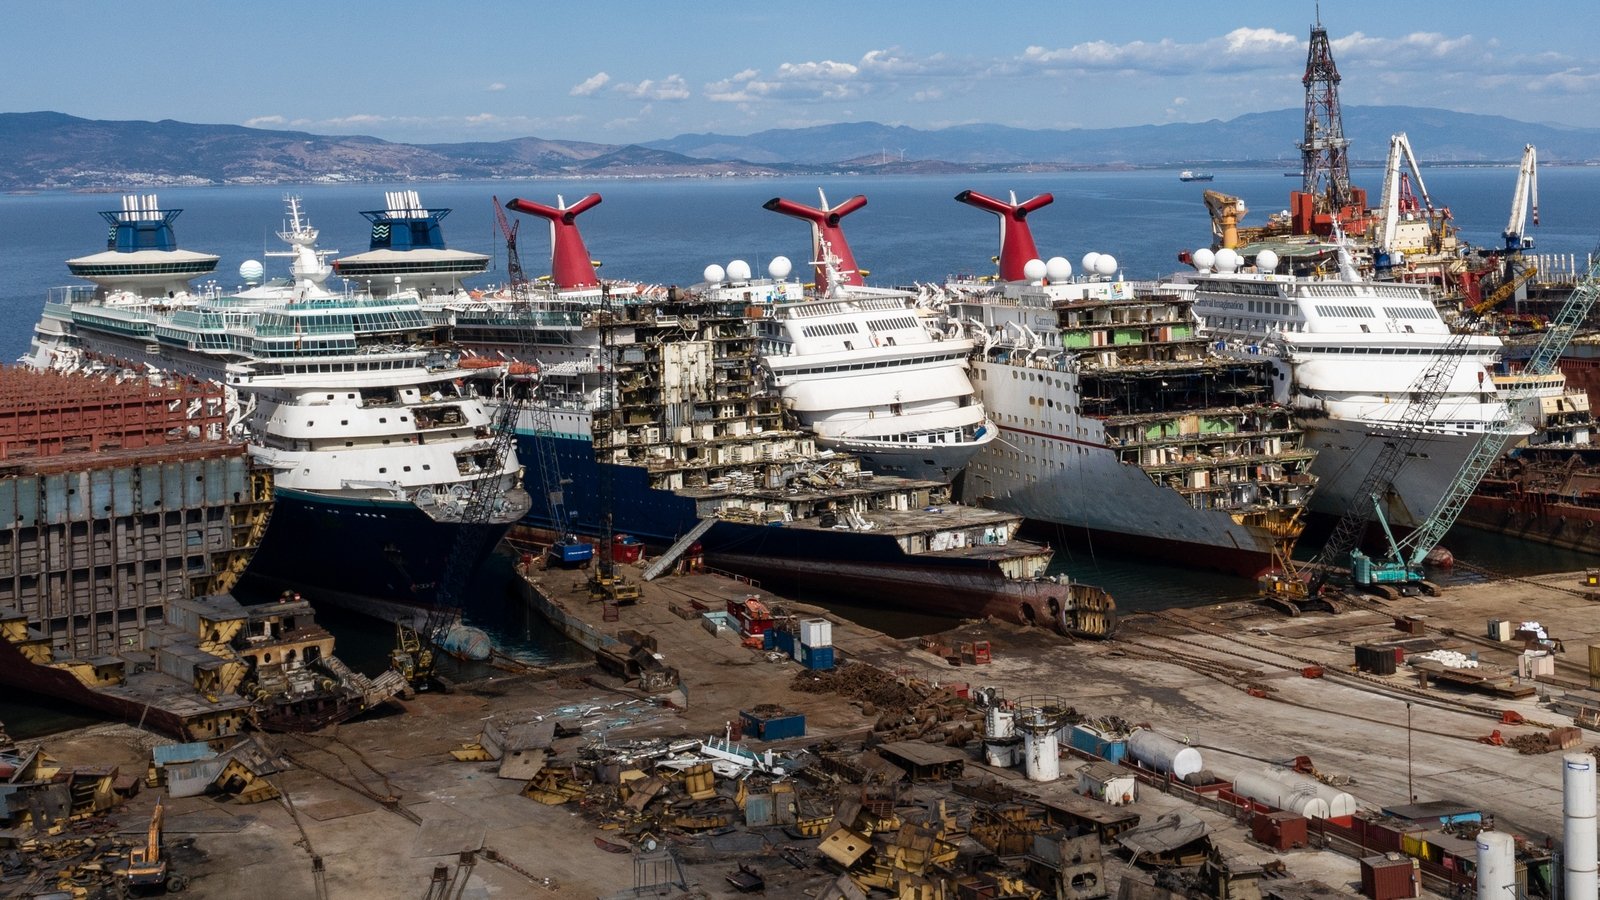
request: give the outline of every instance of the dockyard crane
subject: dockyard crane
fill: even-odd
[[[1433,229],[1436,213],[1426,188],[1416,159],[1406,133],[1392,134],[1386,167],[1381,206],[1384,215],[1379,224],[1376,242],[1375,268],[1381,275],[1393,266],[1399,253],[1396,244],[1401,215],[1423,215]],[[1413,179],[1415,183],[1414,192],[1410,185]]]
[[[510,222],[497,196],[493,196],[493,201],[498,227],[506,245],[506,265],[508,286],[514,291],[524,285],[527,281],[518,253],[517,238],[521,220]]]
[[[500,486],[506,459],[511,455],[516,423],[525,400],[507,390],[493,422],[488,455],[479,472],[471,481],[459,514],[459,524],[427,618],[421,629],[402,620],[397,623],[397,645],[391,654],[391,665],[402,674],[412,686],[422,688],[439,680],[435,665],[446,634],[461,621],[463,597],[474,563],[483,553],[492,533],[490,523],[506,492]]]
[[[1243,218],[1249,210],[1241,198],[1210,189],[1203,192],[1203,198],[1211,218],[1214,241],[1217,248],[1236,249],[1239,245],[1238,225]]]
[[[1525,233],[1531,204],[1532,224],[1536,227],[1539,223],[1537,173],[1537,157],[1534,145],[1528,143],[1524,148],[1518,172],[1518,177],[1514,191],[1507,226],[1503,233],[1507,254],[1520,253],[1533,247],[1533,240]]]
[[[1396,540],[1378,508],[1377,514],[1389,544],[1389,557],[1382,561],[1367,561],[1357,552],[1352,553],[1357,568],[1356,581],[1368,585],[1421,582],[1420,564],[1454,524],[1477,485],[1503,450],[1512,433],[1513,411],[1524,397],[1512,396],[1507,399],[1500,414],[1477,441],[1433,514],[1403,540]],[[1600,248],[1596,248],[1586,276],[1576,285],[1540,339],[1523,370],[1527,375],[1542,376],[1555,371],[1559,359],[1600,296]]]

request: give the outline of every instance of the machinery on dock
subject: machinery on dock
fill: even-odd
[[[1322,593],[1334,569],[1348,560],[1351,587],[1389,597],[1419,591],[1436,595],[1439,589],[1425,578],[1421,565],[1458,518],[1477,484],[1502,452],[1511,432],[1514,402],[1506,404],[1506,412],[1486,428],[1433,513],[1407,536],[1397,539],[1383,513],[1380,497],[1422,438],[1421,424],[1433,413],[1459,354],[1444,354],[1411,386],[1403,436],[1384,444],[1358,495],[1372,498],[1371,510],[1359,502],[1345,514],[1314,561],[1308,578],[1283,554],[1281,574],[1275,573],[1261,579],[1261,598],[1294,614],[1312,604],[1326,606]],[[1560,357],[1600,296],[1600,254],[1598,250],[1586,275],[1575,288],[1540,339],[1522,372],[1536,377],[1553,373]],[[1382,560],[1368,557],[1356,547],[1372,519],[1378,519],[1388,547]],[[1463,328],[1457,340],[1465,341],[1467,333]]]
[[[421,628],[402,620],[397,623],[397,643],[391,654],[391,667],[400,672],[414,689],[424,689],[441,683],[436,667],[439,652],[457,652],[473,657],[487,657],[490,648],[483,646],[480,653],[467,653],[468,644],[487,643],[487,637],[462,626],[463,594],[472,575],[472,564],[492,537],[491,523],[505,498],[498,476],[512,450],[517,418],[526,401],[509,390],[494,420],[489,462],[470,483],[455,539],[436,593],[436,600]]]
[[[130,850],[128,862],[124,877],[124,883],[130,893],[149,892],[180,892],[188,886],[188,877],[171,871],[163,842],[164,807],[159,798],[151,815],[145,843]]]

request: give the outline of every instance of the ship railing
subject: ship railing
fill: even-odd
[[[47,308],[52,305],[63,306],[78,303],[84,303],[92,301],[95,296],[96,288],[91,285],[67,285],[49,288],[46,295],[46,302]]]

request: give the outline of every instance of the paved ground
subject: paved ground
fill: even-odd
[[[956,667],[907,643],[837,623],[834,640],[842,653],[903,674],[998,687],[1007,697],[1058,694],[1083,712],[1143,722],[1202,748],[1208,767],[1225,776],[1252,766],[1308,754],[1321,772],[1349,777],[1348,790],[1366,807],[1403,803],[1409,790],[1421,799],[1451,799],[1492,810],[1500,827],[1535,837],[1560,833],[1560,754],[1525,756],[1475,740],[1497,729],[1506,737],[1536,730],[1499,725],[1500,709],[1553,725],[1568,722],[1537,703],[1414,689],[1415,680],[1402,673],[1381,684],[1351,676],[1354,643],[1398,637],[1393,616],[1413,615],[1489,664],[1512,663],[1512,650],[1477,640],[1487,619],[1539,620],[1570,649],[1557,677],[1586,682],[1586,649],[1600,629],[1596,605],[1575,595],[1576,575],[1526,581],[1458,588],[1445,598],[1407,600],[1341,615],[1288,619],[1230,605],[1129,620],[1118,640],[1103,644],[1075,642],[1007,626],[966,624],[958,635],[991,639],[995,658],[988,667]],[[597,897],[633,886],[633,858],[596,849],[597,832],[573,805],[547,807],[520,796],[521,782],[496,778],[491,765],[455,762],[447,751],[473,740],[491,717],[514,722],[550,713],[586,720],[589,733],[706,736],[756,702],[777,702],[806,713],[812,738],[858,731],[870,721],[857,707],[832,697],[790,692],[794,663],[777,662],[666,611],[698,593],[690,583],[668,581],[654,598],[604,626],[653,632],[665,662],[681,668],[690,693],[688,710],[669,710],[606,688],[617,682],[509,674],[445,695],[422,695],[397,711],[308,736],[273,738],[300,766],[273,778],[288,800],[243,806],[199,798],[170,801],[167,822],[177,864],[193,877],[190,896],[315,898],[311,857],[322,857],[331,898],[421,897],[435,865],[454,864],[458,849],[493,849],[507,864],[479,860],[463,897]],[[142,773],[152,738],[127,726],[101,726],[51,738],[46,748],[63,762],[119,765]],[[1251,863],[1273,858],[1223,818],[1151,791],[1135,805],[1146,816],[1177,806],[1211,819],[1230,856]],[[1356,862],[1330,853],[1298,851],[1285,857],[1293,874],[1346,889],[1359,878]],[[704,895],[721,896],[730,856],[690,868]],[[147,790],[119,816],[122,830],[138,830],[155,799]],[[825,882],[819,873],[789,875],[783,891],[811,889]],[[1309,660],[1322,664],[1329,677],[1305,679],[1299,671]],[[1245,692],[1250,685],[1269,688],[1266,699]],[[1066,778],[1044,792],[1070,790]]]

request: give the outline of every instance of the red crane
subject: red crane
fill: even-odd
[[[514,289],[527,282],[517,250],[517,236],[520,220],[514,223],[509,221],[497,196],[492,196],[498,226],[506,242],[506,262],[508,286]]]

